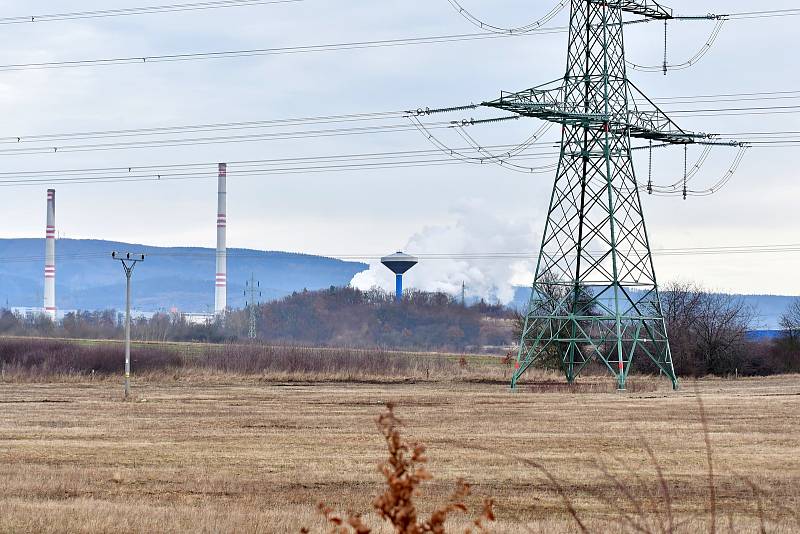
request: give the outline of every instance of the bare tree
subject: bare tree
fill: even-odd
[[[666,285],[661,292],[662,308],[670,340],[675,368],[678,374],[702,375],[709,374],[725,375],[733,373],[742,368],[747,358],[748,345],[746,336],[754,317],[754,311],[741,299],[728,295],[712,293],[698,285],[686,282],[673,282]]]
[[[741,371],[747,355],[748,346],[746,337],[755,316],[754,310],[740,298],[727,295],[704,292],[699,314],[693,328],[697,338],[698,357],[702,359],[706,373],[721,375],[730,374]]]
[[[772,359],[772,365],[769,371],[779,373],[794,373],[800,371],[800,297],[792,302],[781,317],[780,324],[783,330],[783,335],[773,343],[770,352]]]
[[[800,342],[800,298],[796,298],[789,306],[780,319],[780,325],[784,330],[786,335],[791,342]]]

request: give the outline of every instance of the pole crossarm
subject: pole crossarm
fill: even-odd
[[[567,102],[565,85],[547,88],[552,83],[518,92],[501,91],[501,98],[481,103],[485,106],[512,112],[522,116],[534,117],[568,126],[576,126],[597,131],[605,131],[615,134],[628,134],[632,137],[671,144],[691,144],[700,139],[707,139],[709,134],[688,132],[679,127],[672,119],[631,83],[628,83],[627,110],[626,114],[614,113],[587,113],[585,104],[581,102]],[[643,97],[646,105],[637,102],[636,97]]]

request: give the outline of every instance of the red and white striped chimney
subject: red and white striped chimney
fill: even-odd
[[[55,239],[56,235],[55,218],[55,189],[47,189],[46,229],[45,252],[44,281],[44,313],[55,321],[56,315],[55,292]]]
[[[219,163],[218,168],[218,195],[217,228],[216,266],[215,289],[215,313],[220,314],[224,313],[227,305],[227,279],[226,250],[226,176],[227,167],[226,163]]]

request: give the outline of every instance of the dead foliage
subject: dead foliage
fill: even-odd
[[[425,446],[420,443],[409,443],[403,440],[399,428],[402,423],[394,414],[394,403],[387,403],[386,409],[377,419],[378,427],[386,442],[389,454],[387,459],[378,467],[386,482],[386,490],[374,499],[373,506],[381,518],[391,524],[397,534],[444,534],[447,518],[454,513],[465,513],[469,510],[464,502],[470,494],[470,485],[460,478],[453,492],[447,501],[434,509],[428,519],[420,519],[415,501],[420,485],[425,481],[432,479],[432,475],[424,467],[428,460],[425,454]],[[373,531],[363,522],[361,515],[351,512],[344,516],[337,514],[323,503],[319,503],[319,509],[330,526],[330,534],[367,534]],[[465,529],[466,533],[479,533],[488,532],[488,523],[494,521],[493,500],[487,498],[479,515],[473,519],[472,526]]]

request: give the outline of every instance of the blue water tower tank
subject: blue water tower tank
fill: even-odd
[[[406,272],[419,262],[416,257],[398,251],[395,253],[381,258],[381,263],[395,273],[396,277],[396,299],[399,303],[402,299],[403,287],[402,276]]]

